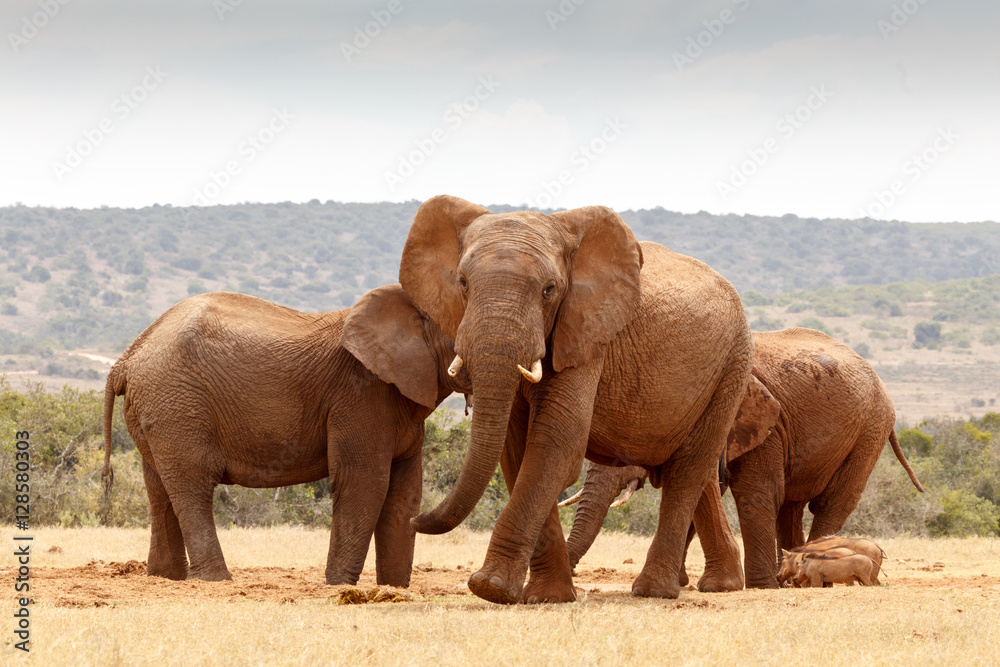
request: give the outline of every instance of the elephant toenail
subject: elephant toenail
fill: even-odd
[[[530,604],[535,604],[539,602],[539,601],[538,597],[533,595],[533,596],[529,597],[528,601],[526,601]]]
[[[477,581],[475,582],[481,581],[485,579],[485,574],[481,572],[477,572],[470,576],[470,581]]]
[[[502,579],[498,576],[494,575],[496,576],[491,577],[489,581],[491,584],[497,587],[501,587],[502,585]]]
[[[640,588],[636,587],[632,589],[632,594],[635,596],[642,596]]]

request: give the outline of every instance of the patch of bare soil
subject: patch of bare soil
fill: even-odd
[[[466,584],[470,568],[414,567],[409,589],[399,590],[377,586],[374,572],[365,572],[356,586],[327,586],[324,582],[324,570],[319,567],[297,568],[265,567],[232,568],[233,581],[207,582],[197,580],[177,581],[147,576],[145,562],[133,561],[122,562],[93,561],[83,566],[68,568],[40,568],[32,570],[32,591],[36,601],[67,607],[93,607],[148,604],[161,602],[225,600],[233,602],[245,600],[291,604],[306,600],[323,600],[334,604],[355,603],[394,602],[470,595]],[[921,589],[1000,590],[1000,577],[991,575],[956,576],[934,571],[931,576],[894,576],[887,583],[894,588]],[[574,578],[578,590],[589,594],[613,594],[629,591],[636,574],[599,567],[591,569],[578,569]]]
[[[286,603],[314,599],[337,603],[342,596],[349,600],[358,590],[372,597],[368,602],[400,601],[391,589],[377,586],[374,572],[365,572],[356,586],[327,586],[324,582],[324,571],[321,567],[298,568],[263,567],[231,568],[232,581],[208,582],[198,580],[176,581],[146,575],[146,564],[138,561],[114,562],[92,561],[86,565],[72,568],[38,568],[32,570],[32,590],[35,600],[70,607],[98,607],[113,604],[139,604],[152,602],[224,600],[247,600]],[[469,571],[435,568],[414,568],[409,588],[402,592],[416,599],[446,596],[464,596],[470,593],[465,585]]]

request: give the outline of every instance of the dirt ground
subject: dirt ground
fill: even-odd
[[[629,593],[651,543],[648,537],[603,532],[576,570],[576,603],[506,606],[491,604],[470,594],[465,581],[482,563],[491,535],[460,529],[441,536],[418,536],[411,587],[401,592],[376,587],[373,549],[357,587],[323,585],[329,532],[292,527],[220,529],[218,537],[234,580],[225,582],[173,581],[145,575],[144,559],[149,547],[149,529],[79,528],[38,528],[31,543],[31,652],[15,650],[9,614],[0,651],[0,664],[85,665],[404,664],[467,665],[471,656],[490,656],[491,665],[665,663],[700,665],[730,663],[737,655],[742,664],[906,665],[919,664],[995,664],[1000,637],[1000,538],[937,539],[901,538],[878,540],[888,556],[883,565],[883,586],[704,593],[685,589],[677,600],[638,599]],[[701,574],[705,558],[696,539],[687,562],[692,582]],[[0,579],[10,582],[17,576],[13,557],[0,559]],[[0,609],[15,608],[13,585],[0,587]]]
[[[367,591],[377,587],[374,571],[366,570],[356,586],[325,586],[323,567],[231,567],[233,580],[228,582],[176,581],[147,576],[145,561],[109,561],[94,560],[85,565],[65,568],[45,567],[32,570],[34,599],[59,607],[100,607],[110,605],[140,605],[164,602],[231,601],[273,602],[291,604],[306,600],[324,600],[335,603],[347,589],[356,588]],[[887,572],[886,583],[894,589],[938,589],[1000,592],[1000,575],[983,573],[951,574],[942,561],[888,559],[885,564]],[[410,587],[404,591],[413,600],[432,600],[468,597],[467,579],[474,570],[469,566],[444,567],[414,566]],[[579,596],[586,595],[594,599],[617,597],[629,592],[636,574],[611,567],[578,567],[574,579]],[[0,576],[8,576],[13,572],[0,569]],[[691,569],[693,582],[700,570]]]

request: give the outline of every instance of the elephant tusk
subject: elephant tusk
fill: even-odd
[[[522,375],[531,383],[538,383],[542,378],[542,369],[541,360],[537,359],[533,364],[530,372],[520,365],[517,366]]]
[[[638,488],[639,480],[637,479],[633,479],[628,486],[621,498],[613,502],[610,506],[611,509],[626,504]]]
[[[464,363],[462,358],[457,354],[449,367],[447,372],[450,377],[454,377],[458,374],[462,367]]]
[[[570,497],[557,504],[558,507],[566,507],[579,502],[582,497],[583,489],[581,488],[577,493]]]

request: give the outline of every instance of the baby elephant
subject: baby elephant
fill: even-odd
[[[447,366],[455,356],[452,342],[411,300],[398,284],[369,291],[353,308],[327,313],[306,314],[246,295],[220,292],[191,297],[172,307],[141,333],[109,371],[104,403],[105,475],[110,472],[111,424],[116,395],[124,395],[124,419],[140,453],[152,519],[147,574],[176,579],[230,580],[213,519],[213,491],[218,484],[235,484],[254,488],[287,486],[330,478],[333,514],[325,583],[357,583],[374,533],[378,584],[408,586],[411,571],[415,533],[408,520],[419,513],[422,484],[421,456],[425,419],[451,392],[472,392],[467,372]]]
[[[830,553],[835,550],[830,550],[824,553],[802,553],[794,554],[783,550],[784,557],[791,560],[791,567],[795,572],[793,580],[798,587],[823,587],[827,584],[842,583],[852,586],[856,581],[865,586],[872,586],[872,576],[878,566],[867,556],[844,549],[842,553]],[[783,560],[782,571],[786,569]]]

